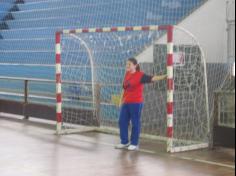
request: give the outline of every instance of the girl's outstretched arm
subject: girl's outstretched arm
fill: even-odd
[[[147,84],[163,80],[167,79],[167,75],[161,75],[151,76],[144,74],[142,78],[141,79],[141,83],[143,84]]]
[[[152,83],[153,82],[164,80],[167,79],[167,75],[156,75],[158,76],[154,76],[152,79]]]

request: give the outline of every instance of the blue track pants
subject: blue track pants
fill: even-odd
[[[141,129],[141,117],[143,105],[143,103],[137,103],[133,104],[123,104],[121,108],[119,122],[120,132],[121,144],[127,144],[131,141],[131,145],[135,145],[135,146],[139,145],[139,140]],[[129,135],[128,137],[129,129],[128,131],[129,127],[131,121],[132,127],[131,139],[129,141]]]

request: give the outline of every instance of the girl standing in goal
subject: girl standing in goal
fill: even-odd
[[[139,140],[141,129],[141,116],[143,105],[143,100],[144,102],[143,96],[144,84],[152,83],[158,81],[166,79],[167,77],[166,75],[158,76],[151,76],[147,75],[141,71],[140,67],[136,59],[135,58],[131,58],[127,60],[126,72],[123,84],[123,89],[124,89],[121,102],[121,108],[119,122],[120,132],[121,144],[117,145],[115,149],[124,149],[128,148],[128,150],[133,151],[138,150]],[[131,141],[129,141],[128,130],[130,122],[130,120],[132,124],[132,128]]]

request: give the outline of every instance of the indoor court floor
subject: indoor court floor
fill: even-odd
[[[146,140],[142,141],[141,150],[138,152],[130,152],[123,150],[115,150],[114,145],[119,142],[118,136],[92,132],[88,133],[62,136],[56,136],[52,125],[36,122],[35,120],[25,121],[18,118],[13,118],[4,114],[0,114],[0,176],[235,176],[235,151],[228,149],[205,150],[173,154],[167,154],[157,147],[162,145],[154,141],[150,141]]]

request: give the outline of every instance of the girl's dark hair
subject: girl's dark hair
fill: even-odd
[[[128,61],[132,62],[135,66],[136,64],[136,71],[139,72],[141,71],[140,65],[138,63],[137,59],[133,58],[129,58]]]

